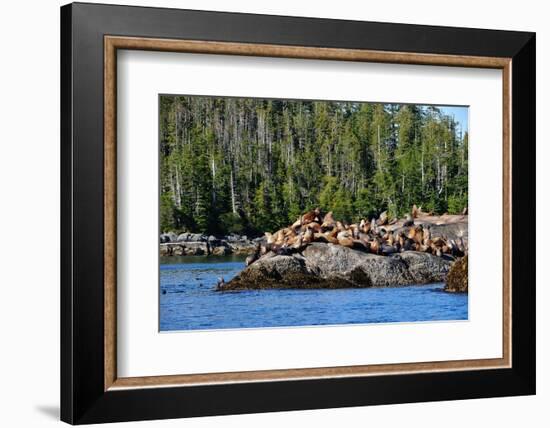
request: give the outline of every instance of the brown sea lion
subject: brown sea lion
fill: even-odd
[[[302,237],[302,242],[303,244],[307,244],[312,242],[314,237],[314,232],[313,230],[308,228]]]
[[[300,216],[291,226],[291,228],[296,229],[300,228],[302,225],[302,216]]]
[[[362,219],[359,226],[361,232],[366,234],[370,232],[371,226],[370,222],[369,222],[364,219]]]
[[[414,225],[414,220],[411,214],[407,213],[405,216],[405,220],[403,224],[403,227],[409,227]]]
[[[342,237],[338,237],[338,244],[342,246],[352,248],[354,245],[354,241],[351,237],[343,236]]]
[[[318,232],[316,233],[314,233],[314,241],[317,242],[328,243],[330,242],[326,235],[322,233]]]
[[[331,230],[333,231],[328,231],[323,234],[323,235],[327,240],[330,243],[334,244],[338,244],[337,234],[337,230],[335,229]]]
[[[353,239],[353,248],[365,251],[370,251],[370,245],[362,240],[360,239]]]
[[[301,217],[302,223],[302,225],[307,224],[314,221],[320,215],[320,210],[319,208],[315,208],[315,210],[310,211],[305,214]]]
[[[275,238],[274,238],[273,234],[269,233],[270,232],[265,232],[264,234],[266,239],[266,243],[269,244],[273,244],[275,242]]]
[[[387,211],[385,211],[381,213],[376,223],[377,224],[381,226],[387,224],[388,220],[388,215]]]
[[[333,212],[329,211],[324,217],[322,222],[321,227],[323,231],[332,230],[335,226],[336,225],[335,221],[333,217]]]
[[[307,228],[312,230],[315,232],[321,232],[321,225],[317,222],[312,222],[307,225]]]
[[[409,229],[408,238],[412,240],[417,244],[421,245],[423,243],[424,237],[424,231],[422,225],[419,225],[412,227]]]
[[[285,239],[283,230],[278,230],[274,235],[274,244],[279,245],[279,246],[283,244]]]
[[[339,232],[338,231],[337,238],[339,240],[345,238],[352,238],[352,234],[347,230],[343,230]]]
[[[259,259],[261,254],[262,248],[261,244],[258,244],[253,254],[250,254],[245,260],[245,265],[248,266],[255,262],[255,261]]]
[[[352,236],[354,239],[358,239],[360,231],[359,227],[357,224],[353,224],[349,226],[350,231],[351,229]]]
[[[299,249],[302,248],[303,244],[303,240],[302,236],[298,236],[291,245],[291,248],[295,249]]]
[[[380,243],[378,239],[376,237],[370,241],[369,242],[369,251],[374,254],[378,254],[380,249]]]
[[[371,233],[377,234],[378,232],[378,227],[374,218],[371,221],[370,226],[370,230],[373,232]]]

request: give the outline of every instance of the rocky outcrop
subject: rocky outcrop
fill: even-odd
[[[447,276],[446,280],[446,284],[444,290],[448,292],[468,292],[468,256],[466,256],[453,263]]]
[[[462,240],[467,248],[468,240],[468,222],[466,221],[457,222],[448,224],[428,224],[431,234],[432,238],[440,237],[443,238],[456,241]]]
[[[232,235],[221,237],[210,236],[202,234],[192,233],[182,233],[178,235],[173,232],[160,234],[160,256],[167,256],[204,255],[221,255],[240,254],[247,255],[254,252],[261,238],[250,239],[246,236]]]
[[[268,253],[246,268],[234,278],[220,288],[221,291],[247,289],[290,288],[306,289],[311,288],[355,288],[399,286],[444,281],[451,263],[444,258],[421,252],[409,251],[387,256],[376,255],[338,245],[319,243],[312,243],[300,252],[289,255],[279,255]]]

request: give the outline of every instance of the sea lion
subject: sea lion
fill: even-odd
[[[315,242],[329,243],[330,242],[325,234],[318,232],[316,233],[314,233],[314,237],[313,238]]]
[[[294,240],[294,241],[291,246],[291,248],[295,249],[299,249],[302,248],[303,244],[303,239],[301,235]]]
[[[339,235],[338,240],[339,245],[346,247],[352,248],[354,245],[354,240],[350,237],[344,236],[340,237]]]
[[[433,212],[426,212],[422,211],[422,208],[415,205],[413,205],[413,207],[411,211],[412,213],[413,218],[417,218],[430,216],[433,215]]]
[[[265,232],[264,234],[266,239],[266,243],[269,244],[273,244],[275,241],[275,237],[269,232]]]
[[[408,238],[412,240],[416,243],[420,245],[423,243],[424,237],[424,233],[422,225],[419,225],[412,227],[409,229]]]
[[[374,254],[378,254],[380,249],[380,243],[378,239],[378,238],[375,237],[373,240],[369,241],[369,251]]]
[[[337,233],[338,233],[336,229],[332,229],[334,230],[328,231],[323,234],[329,243],[336,244],[338,244]]]
[[[312,230],[315,232],[320,232],[321,230],[321,225],[317,222],[314,221],[314,222],[309,223],[307,226],[307,228]]]
[[[310,211],[305,214],[301,217],[302,223],[302,225],[310,223],[314,221],[320,214],[320,210],[319,208],[315,208],[315,210]]]
[[[403,251],[415,251],[416,249],[416,244],[413,240],[409,238],[405,238],[402,247]]]
[[[369,222],[364,219],[362,219],[359,226],[361,232],[365,233],[366,234],[370,232],[371,226],[370,222]]]
[[[261,250],[261,244],[257,244],[257,246],[253,254],[249,255],[245,260],[245,265],[248,266],[250,265],[260,258]]]
[[[314,232],[312,229],[308,228],[302,237],[301,241],[303,244],[307,244],[313,241],[314,236]]]
[[[349,226],[350,230],[351,230],[352,236],[354,239],[358,239],[359,235],[360,232],[359,227],[357,224],[353,224]]]
[[[458,244],[455,240],[451,239],[448,244],[450,246],[451,250],[450,252],[453,256],[458,257],[462,257],[465,255],[463,251],[459,248]]]
[[[302,216],[300,216],[291,226],[292,229],[297,229],[301,227],[302,225]]]
[[[356,249],[357,249],[369,252],[368,251],[370,250],[370,245],[362,240],[360,239],[353,239],[353,248]]]
[[[387,224],[388,220],[388,215],[387,211],[385,211],[381,213],[376,223],[377,224],[381,226]]]
[[[352,237],[350,232],[346,230],[343,230],[339,232],[338,231],[337,238],[339,240],[346,238],[350,238]]]
[[[411,214],[407,213],[405,216],[405,220],[403,224],[403,227],[409,227],[414,225],[414,220]]]
[[[291,254],[293,249],[290,248],[287,244],[283,244],[274,251],[276,255],[287,255]]]
[[[332,230],[335,226],[335,221],[333,217],[333,213],[334,212],[330,211],[324,216],[322,225],[321,226],[322,231],[324,232],[328,230]]]
[[[383,255],[387,256],[398,252],[398,251],[394,246],[386,244],[382,244],[380,247],[379,252]]]
[[[370,226],[370,230],[375,234],[379,233],[378,232],[378,227],[374,218],[371,221]]]

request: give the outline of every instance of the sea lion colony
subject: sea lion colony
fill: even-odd
[[[464,256],[467,252],[467,247],[462,238],[456,239],[448,239],[438,236],[433,238],[430,230],[432,224],[446,224],[465,219],[468,210],[463,211],[462,215],[455,216],[451,215],[435,216],[431,213],[424,212],[415,205],[406,217],[400,220],[396,218],[390,219],[386,210],[376,219],[369,220],[363,219],[358,223],[349,224],[335,219],[332,212],[324,214],[317,208],[302,215],[291,225],[273,233],[265,232],[265,243],[258,245],[255,252],[246,259],[246,264],[250,265],[264,255],[270,252],[280,255],[286,255],[301,251],[310,243],[317,242],[344,246],[374,254],[388,256],[395,253],[406,251],[418,251],[452,259]]]

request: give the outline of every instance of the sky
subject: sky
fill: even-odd
[[[439,109],[446,114],[454,117],[457,122],[460,123],[461,127],[463,133],[468,130],[468,107],[444,106],[438,106]]]

